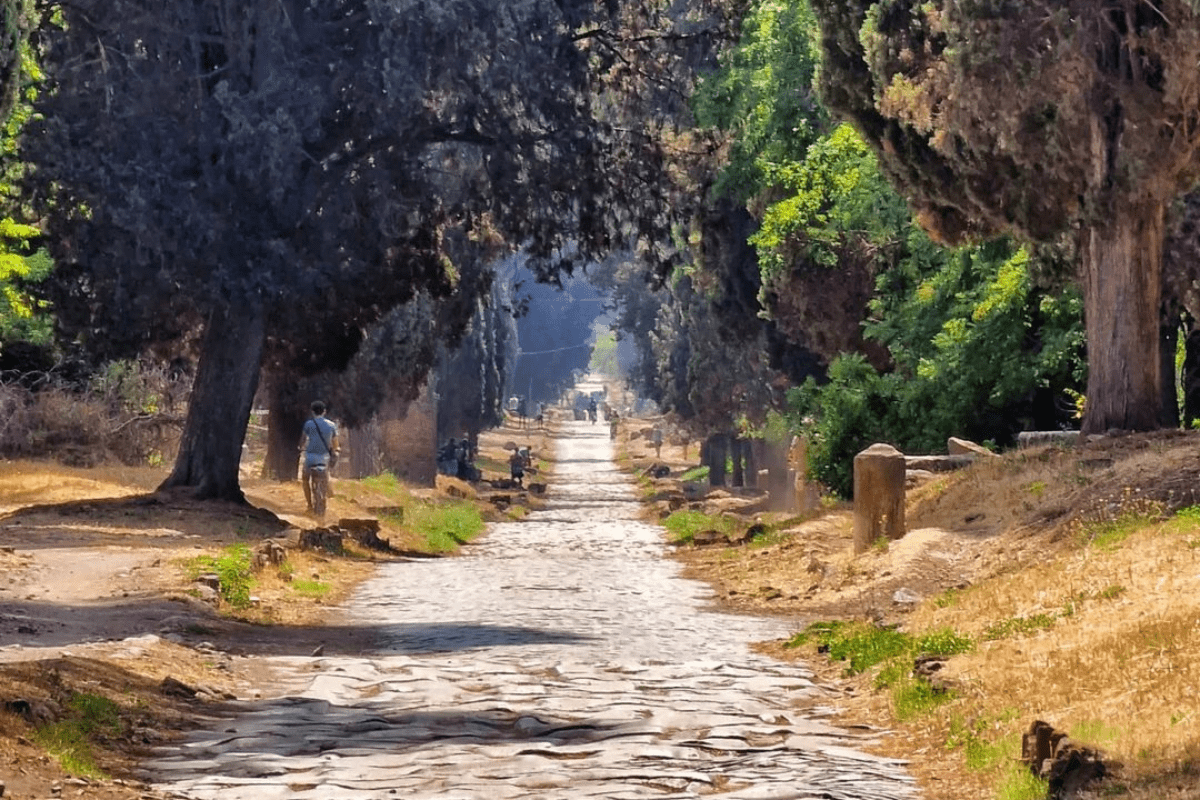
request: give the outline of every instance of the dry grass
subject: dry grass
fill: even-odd
[[[1200,521],[1178,518],[1169,522],[1133,523],[1126,539],[1112,547],[1087,542],[1072,552],[1039,565],[989,580],[938,603],[927,603],[910,618],[908,627],[918,630],[949,626],[980,641],[975,653],[954,658],[947,671],[963,685],[962,697],[942,708],[930,723],[946,732],[963,719],[990,719],[988,739],[1016,738],[1033,719],[1043,719],[1103,748],[1112,758],[1124,764],[1121,782],[1131,788],[1128,797],[1159,797],[1163,778],[1195,769],[1200,759],[1200,624]],[[1018,625],[1004,624],[1034,619],[1049,625],[1025,631]],[[1192,787],[1193,794],[1176,795],[1200,797],[1200,787]],[[1079,538],[1091,528],[1078,527]]]

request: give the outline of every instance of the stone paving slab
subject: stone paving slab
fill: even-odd
[[[862,739],[828,725],[821,712],[799,712],[796,702],[821,692],[803,666],[780,663],[750,651],[749,643],[790,633],[785,622],[716,613],[706,607],[712,593],[702,584],[680,578],[678,566],[664,558],[661,529],[640,521],[633,487],[611,464],[611,447],[605,429],[576,422],[561,444],[548,508],[518,523],[499,524],[463,557],[388,565],[359,591],[350,608],[356,620],[380,627],[379,651],[360,658],[274,659],[287,696],[239,704],[236,716],[159,753],[146,767],[158,788],[193,800],[359,800],[393,798],[456,800],[730,798],[734,800],[910,800],[916,792],[902,765],[855,749]]]

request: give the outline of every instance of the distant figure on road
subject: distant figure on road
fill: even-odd
[[[614,410],[612,410],[609,416],[610,424],[610,439],[615,441],[617,437],[619,428],[619,421],[620,419],[618,413]]]
[[[597,419],[597,404],[594,398],[589,401],[588,410],[588,416],[590,421],[594,424]]]
[[[651,441],[654,448],[655,449],[656,459],[661,458],[661,449],[663,442],[663,432],[661,426],[655,425],[652,430],[651,437]]]
[[[519,450],[515,450],[509,460],[511,478],[519,486],[523,488],[523,478],[526,461],[522,454]]]

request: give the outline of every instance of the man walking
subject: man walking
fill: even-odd
[[[304,463],[302,471],[302,481],[308,512],[314,512],[319,518],[324,516],[327,496],[329,492],[329,471],[335,463],[339,449],[338,437],[336,425],[325,417],[326,405],[320,400],[311,403],[312,417],[305,422],[303,429],[303,439],[301,448],[304,453]]]

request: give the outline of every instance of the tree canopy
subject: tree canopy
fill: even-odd
[[[543,278],[560,269],[565,245],[585,258],[636,237],[667,242],[671,215],[663,208],[656,141],[617,121],[620,27],[631,21],[650,29],[661,20],[632,7],[582,2],[450,0],[238,1],[87,0],[53,5],[63,24],[41,32],[48,82],[22,151],[37,167],[25,186],[44,218],[57,267],[55,296],[65,327],[112,355],[178,337],[202,323],[201,357],[181,453],[168,484],[195,487],[199,496],[238,498],[236,462],[260,363],[314,325],[348,354],[358,346],[362,328],[421,289],[439,297],[454,290],[458,272],[444,243],[450,234],[523,247]],[[678,40],[701,40],[721,32],[693,19]]]

